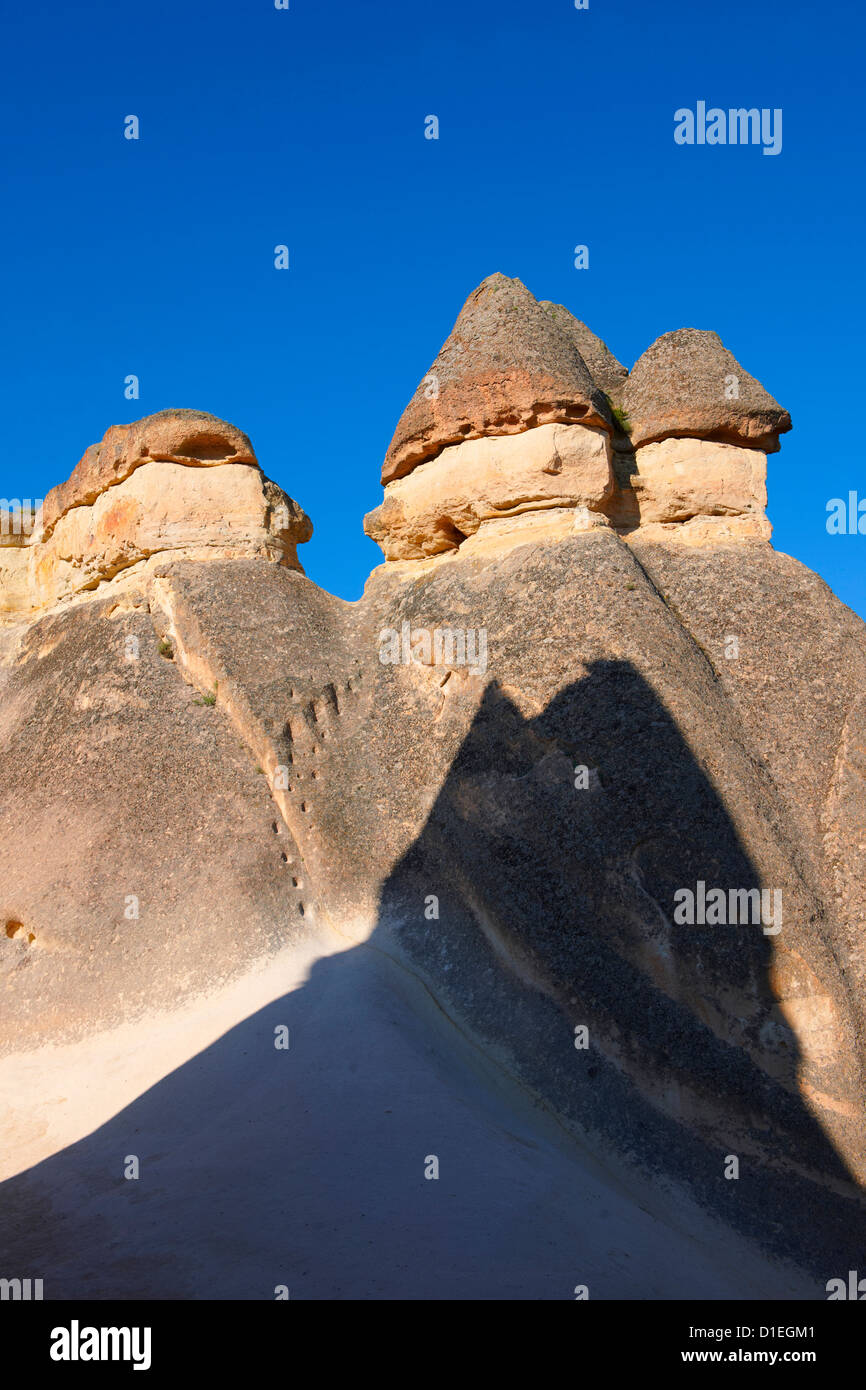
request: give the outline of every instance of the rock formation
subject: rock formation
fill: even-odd
[[[681,436],[719,440],[773,452],[779,449],[778,435],[791,429],[790,415],[742,368],[715,333],[683,328],[658,338],[635,364],[624,390],[623,402],[630,421],[630,436],[635,447],[652,441]]]
[[[518,435],[490,435],[443,449],[434,460],[418,465],[411,473],[388,485],[383,505],[366,518],[366,532],[381,545],[387,559],[415,559],[455,549],[486,522],[543,510],[585,508],[599,513],[614,489],[609,432],[599,427],[546,424]]]
[[[261,472],[247,436],[214,416],[186,409],[159,412],[127,426],[111,426],[98,445],[90,445],[67,481],[49,492],[28,536],[15,537],[20,543],[0,565],[9,567],[0,594],[0,614],[29,615],[52,606],[69,596],[96,589],[105,580],[128,573],[156,556],[203,557],[260,556],[298,569],[296,545],[312,535],[312,525],[301,509]]]
[[[687,329],[663,336],[641,357],[630,375],[599,338],[562,306],[536,302],[521,283],[493,275],[468,300],[454,330],[400,422],[383,466],[384,502],[365,520],[365,528],[390,560],[415,560],[456,549],[475,534],[486,549],[500,537],[509,545],[522,528],[538,533],[539,512],[568,511],[573,518],[549,516],[543,522],[546,532],[611,525],[621,536],[663,534],[682,542],[768,540],[771,529],[766,517],[766,452],[778,449],[778,433],[790,428],[790,417],[723,347],[716,334]],[[566,379],[566,344],[572,352],[573,400],[595,403],[599,414],[561,413],[554,423],[537,404],[550,381]],[[488,408],[503,356],[511,351],[526,370],[517,387],[513,373],[501,377],[501,390],[527,403],[527,409]],[[488,333],[498,355],[492,377]],[[468,424],[461,441],[457,418]],[[427,399],[436,382],[441,394]]]
[[[445,344],[403,414],[387,452],[382,472],[383,485],[400,478],[450,445],[489,435],[510,435],[542,424],[580,422],[610,427],[609,409],[602,391],[595,385],[569,331],[542,307],[520,281],[497,274],[489,277],[469,296]]]
[[[615,407],[620,407],[622,403],[622,393],[628,377],[628,370],[612,354],[606,344],[564,306],[541,300],[541,306],[571,339],[587,367],[594,382],[604,392]]]
[[[338,1118],[366,1083],[377,1122],[354,1115],[345,1137],[360,1184],[339,1223],[363,1248],[341,1288],[391,1297],[435,1279],[401,1263],[389,1244],[393,1162],[438,1151],[428,1115],[410,1118],[412,1096],[440,1083],[421,1073],[393,1105],[388,1058],[443,1048],[436,1075],[499,1077],[468,1117],[513,1107],[503,1129],[523,1135],[539,1172],[550,1173],[540,1115],[632,1185],[662,1179],[747,1250],[754,1297],[786,1296],[789,1266],[809,1297],[861,1259],[864,1230],[863,891],[865,627],[810,570],[772,549],[765,513],[765,456],[789,418],[739,367],[740,403],[712,395],[711,374],[731,365],[714,336],[685,330],[658,341],[628,377],[584,326],[499,275],[471,295],[433,369],[439,396],[416,392],[386,455],[384,501],[365,523],[386,554],[355,605],[331,597],[305,578],[294,549],[312,530],[301,508],[261,475],[247,437],[211,416],[173,410],[109,432],[47,501],[31,537],[0,550],[0,668],[3,1065],[44,1087],[40,1046],[86,1056],[96,1033],[147,1040],[181,1010],[267,963],[319,956],[301,995],[218,1053],[249,1061],[258,1115],[283,1092],[259,1089],[277,1024],[303,1018],[294,1077],[313,1065],[327,1035],[342,1039],[321,1079],[323,1109]],[[19,1104],[1,1198],[13,1215],[3,1261],[124,1295],[195,1296],[192,1269],[172,1242],[198,1200],[176,1163],[158,1201],[166,1232],[157,1248],[145,1211],[123,1208],[142,1261],[106,1261],[97,1232],[112,1226],[102,1174],[141,1129],[160,1153],[180,1143],[200,1072],[182,1068],[113,1120],[132,1095],[65,1131]],[[467,1263],[467,1230],[437,1214],[407,1217],[439,1280],[456,1279],[464,1297],[504,1288],[487,1234],[478,1234],[483,1273]],[[512,1297],[537,1296],[548,1243],[590,1180],[569,1148],[554,1204],[539,1195]],[[393,998],[416,1000],[414,1017],[368,1059],[352,1016],[370,959],[394,963]],[[241,1094],[208,1075],[233,1119],[214,1143],[209,1239],[247,1259],[228,1216],[242,1182],[225,1136],[245,1132]],[[623,1229],[636,1230],[648,1203],[656,1213],[654,1261],[685,1297],[693,1282],[663,1202],[635,1197]],[[327,1271],[291,1222],[310,1194],[267,1203],[267,1226],[327,1285]],[[664,1296],[645,1257],[636,1258],[629,1297]],[[66,1205],[59,1235],[20,1217],[53,1201]],[[309,1098],[289,1118],[285,1154],[302,1145]],[[399,1109],[401,1143],[383,1144],[381,1126]],[[496,1182],[484,1178],[472,1203],[495,1201]],[[238,1294],[232,1255],[220,1289]],[[728,1155],[738,1156],[740,1181],[724,1180]],[[535,1119],[516,1118],[529,1096]]]

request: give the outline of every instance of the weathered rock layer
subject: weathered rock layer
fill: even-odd
[[[768,545],[764,452],[783,420],[763,403],[723,439],[704,414],[657,402],[640,417],[664,422],[659,439],[612,419],[576,346],[548,313],[515,281],[482,285],[442,359],[441,405],[414,408],[389,455],[384,503],[366,522],[387,555],[355,605],[328,596],[301,573],[293,547],[311,533],[305,513],[263,477],[246,438],[211,417],[157,416],[111,438],[47,505],[33,538],[0,551],[5,623],[0,633],[0,829],[2,1048],[9,1052],[115,1024],[155,1006],[169,1007],[320,931],[374,944],[422,982],[440,1011],[576,1135],[691,1188],[703,1207],[820,1278],[849,1268],[864,1240],[864,957],[858,860],[865,826],[866,630],[814,574]],[[760,910],[740,921],[678,918],[679,895],[711,892]],[[521,365],[511,373],[507,356],[511,319]],[[740,1182],[724,1181],[728,1154],[740,1157]]]
[[[67,482],[50,491],[31,531],[15,548],[0,551],[0,617],[33,615],[81,592],[93,591],[102,583],[156,557],[168,554],[204,559],[257,556],[298,569],[296,546],[312,535],[312,525],[301,509],[261,472],[247,437],[221,420],[199,411],[164,411],[127,426],[111,426],[100,444],[89,447]]]
[[[468,298],[445,344],[404,412],[389,447],[382,470],[382,484],[395,481],[448,446],[485,435],[513,434],[541,424],[582,422],[610,427],[609,407],[603,392],[594,382],[571,333],[541,306],[521,282],[498,274],[487,278]]]
[[[521,514],[528,520],[535,511],[573,507],[626,536],[640,529],[665,527],[671,539],[691,544],[770,539],[766,515],[766,452],[778,449],[778,434],[790,428],[790,417],[722,345],[716,334],[687,329],[663,336],[641,357],[630,375],[600,339],[561,305],[536,302],[522,283],[494,275],[471,295],[452,333],[399,424],[383,466],[384,502],[366,518],[365,528],[390,560],[422,559],[455,550],[485,522]],[[604,481],[577,459],[596,459],[604,448],[610,466]],[[546,394],[560,401],[553,412],[537,405]],[[520,538],[521,527],[509,527],[509,544]],[[571,405],[564,405],[566,379],[571,381]]]

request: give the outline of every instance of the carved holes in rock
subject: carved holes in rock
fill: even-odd
[[[5,920],[5,934],[8,939],[17,941],[22,944],[31,945],[36,939],[35,933],[29,931],[21,921],[11,918]]]

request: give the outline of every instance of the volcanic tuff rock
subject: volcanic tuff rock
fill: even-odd
[[[151,461],[162,461],[195,466],[242,464],[258,467],[249,439],[233,426],[207,413],[184,409],[162,411],[128,425],[109,427],[99,444],[89,446],[67,481],[51,490],[43,503],[41,522],[44,540],[49,537],[58,520],[73,507],[92,504],[108,488],[125,480],[139,467]]]
[[[649,444],[634,451],[635,469],[629,480],[638,508],[641,534],[654,523],[664,523],[678,539],[692,542],[699,524],[703,536],[737,535],[742,538],[769,539],[772,530],[766,518],[766,456],[759,451],[713,441],[688,437],[667,439]],[[722,518],[729,524],[727,534],[719,526]]]
[[[445,344],[400,419],[384,460],[382,484],[398,479],[448,446],[485,435],[513,434],[541,424],[582,422],[611,428],[609,408],[601,390],[593,381],[570,333],[545,311],[520,280],[496,274],[487,278],[468,298]]]
[[[67,482],[49,492],[31,534],[0,559],[0,616],[46,610],[70,595],[94,589],[102,582],[165,553],[204,558],[258,555],[298,569],[296,545],[309,539],[313,527],[301,508],[261,472],[247,436],[214,416],[191,410],[163,411],[126,426],[111,426],[100,443],[89,447]]]
[[[599,512],[613,489],[609,432],[597,427],[548,424],[516,436],[488,436],[444,449],[436,458],[417,466],[411,473],[389,485],[382,506],[365,518],[365,531],[382,547],[387,559],[415,559],[453,549],[487,520],[549,509],[583,506]]]
[[[597,386],[608,395],[615,407],[620,405],[624,386],[628,376],[628,369],[616,359],[604,342],[564,306],[547,301],[540,301],[541,306],[567,334],[571,338]]]
[[[171,445],[152,458],[161,423],[112,437],[101,488],[78,479],[46,540],[0,552],[0,582],[8,557],[46,555],[58,536],[91,588],[67,586],[54,606],[35,609],[29,572],[16,575],[0,635],[0,829],[2,1049],[15,1068],[40,1044],[76,1039],[182,1003],[288,949],[371,946],[432,1001],[429,1025],[472,1040],[476,1069],[511,1078],[606,1164],[616,1159],[680,1184],[707,1211],[760,1244],[775,1271],[794,1259],[820,1298],[826,1278],[857,1265],[866,1235],[863,886],[866,629],[816,575],[766,542],[762,451],[736,440],[669,438],[612,456],[605,422],[529,419],[530,382],[546,375],[539,357],[536,376],[501,370],[495,412],[470,420],[470,438],[418,458],[367,523],[393,556],[372,573],[361,601],[347,604],[318,589],[288,557],[310,523],[289,499],[278,535],[265,520],[274,500],[247,443],[213,420]],[[6,1184],[13,1210],[3,1268],[69,1267],[71,1226],[36,1235],[22,1214],[53,1199],[55,1173]],[[674,895],[701,884],[728,894],[782,893],[777,933],[758,923],[680,924]],[[393,1192],[393,1155],[376,1120],[373,1140],[350,1140],[364,1182],[352,1199],[367,1214],[371,1190]],[[184,1291],[167,1239],[146,1261],[112,1262],[121,1293],[146,1276],[151,1297]],[[507,280],[489,290],[495,353],[504,361],[509,301],[524,345],[524,289]],[[327,1081],[327,1109],[337,1114],[357,1083],[351,1045]],[[207,1240],[236,1250],[238,1235],[221,1205]],[[434,1257],[443,1276],[464,1260],[458,1231]],[[365,1290],[372,1266],[362,1257],[343,1289]],[[723,1155],[740,1155],[740,1182],[723,1181]],[[136,1126],[126,1118],[109,1151],[124,1153]],[[466,659],[466,641],[485,632],[484,661]],[[97,1279],[107,1257],[98,1225],[91,1255]],[[657,1286],[646,1262],[636,1280],[640,1297]],[[320,972],[313,1017],[330,1007]],[[552,327],[556,361],[575,364]],[[421,1124],[411,1143],[424,1155],[430,1136]],[[274,1050],[256,1023],[250,1046]],[[288,1220],[269,1198],[268,1221]],[[512,386],[515,426],[504,429]]]
[[[750,374],[746,373],[715,332],[684,328],[659,337],[636,362],[624,387],[623,404],[630,423],[630,434],[633,446],[672,436],[693,436],[744,444],[770,453],[779,450],[778,435],[791,429],[791,417]]]
[[[365,531],[381,546],[388,561],[418,560],[457,549],[482,528],[485,547],[496,538],[513,545],[518,515],[535,535],[540,510],[581,508],[595,527],[607,522],[624,537],[650,526],[685,544],[768,540],[771,528],[766,518],[766,450],[778,449],[778,432],[790,428],[790,417],[724,348],[715,334],[686,329],[661,337],[639,360],[630,376],[602,341],[563,306],[535,299],[520,281],[492,275],[468,299],[453,332],[397,427],[382,470],[385,499],[365,520]],[[561,404],[552,414],[538,399],[555,396]],[[551,519],[544,528],[566,533],[569,524]],[[572,381],[571,406],[563,394],[565,380]]]

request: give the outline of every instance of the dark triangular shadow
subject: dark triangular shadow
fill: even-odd
[[[531,719],[491,685],[419,837],[383,886],[379,923],[369,942],[316,962],[306,984],[246,1019],[93,1133],[0,1187],[0,1274],[44,1278],[46,1297],[271,1298],[282,1283],[294,1298],[572,1298],[575,1284],[589,1284],[593,1297],[653,1298],[822,1297],[825,1281],[857,1266],[864,1217],[844,1164],[799,1097],[797,1039],[780,1029],[769,979],[773,942],[753,927],[672,927],[673,892],[701,880],[728,890],[763,886],[719,797],[654,691],[627,662],[599,662]],[[748,1235],[775,1258],[753,1256],[732,1230]],[[124,1180],[124,1160],[139,1156],[141,1178]],[[788,1275],[778,1257],[795,1259],[811,1278]],[[290,1028],[290,1050],[274,1049],[274,1029]],[[727,1155],[740,1156],[740,1178],[724,1178]],[[589,1030],[589,1048],[575,1049],[575,1026]],[[766,1048],[766,1019],[776,1021],[772,1057]],[[686,1188],[676,1202],[657,1176]],[[574,768],[584,766],[590,785],[576,788]]]

